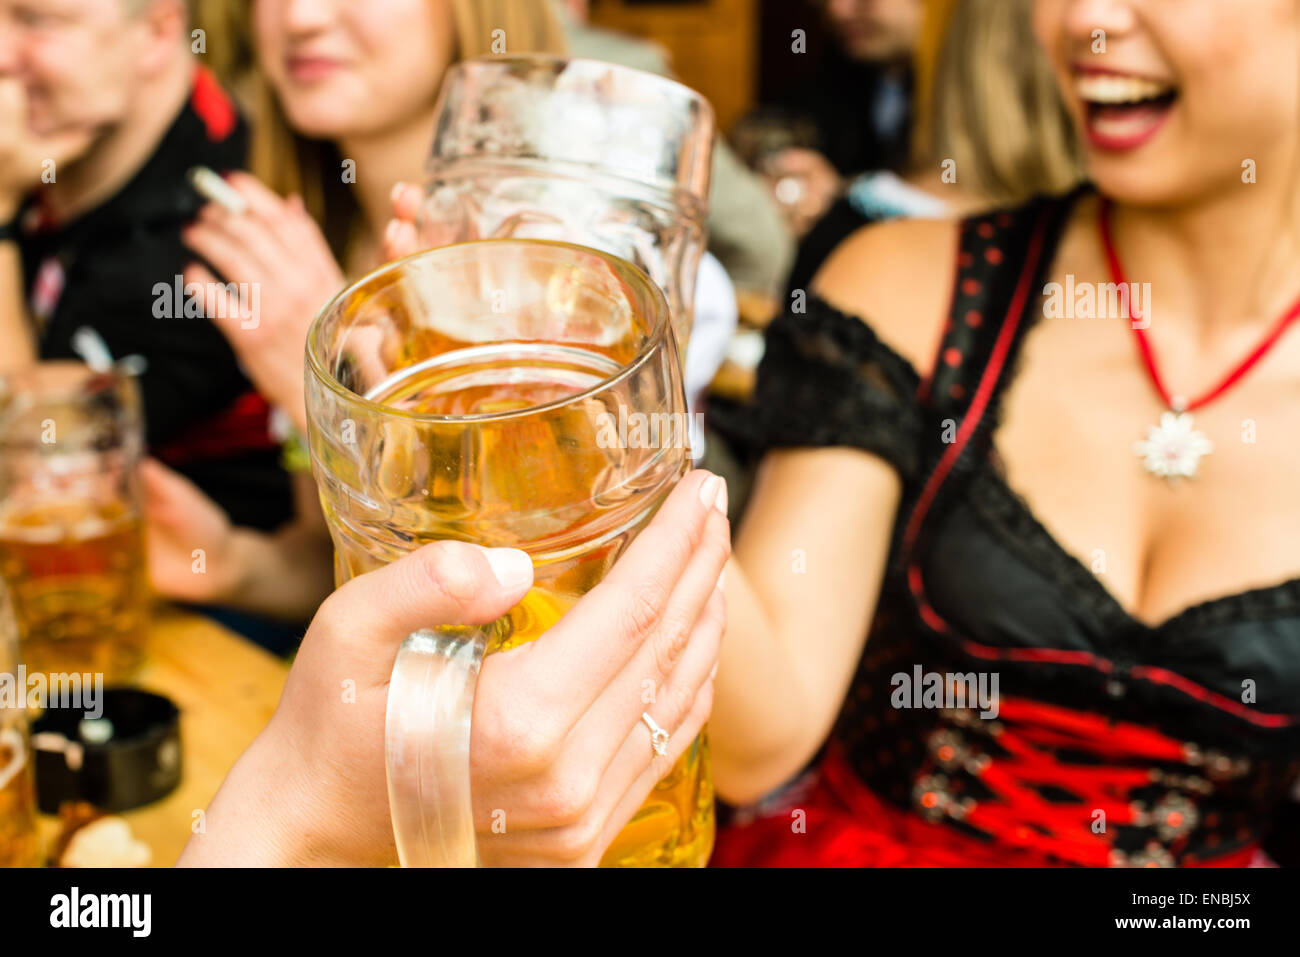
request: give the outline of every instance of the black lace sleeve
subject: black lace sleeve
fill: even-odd
[[[810,297],[805,315],[787,314],[774,321],[766,333],[766,347],[752,400],[718,424],[719,431],[759,452],[768,448],[847,446],[871,452],[891,463],[905,480],[915,477],[920,466],[923,417],[917,395],[919,376],[909,363],[880,340],[863,320],[845,314],[821,300]]]

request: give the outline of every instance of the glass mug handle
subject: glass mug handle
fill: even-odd
[[[495,625],[477,627],[447,626],[413,632],[401,644],[393,667],[387,703],[385,734],[387,785],[396,846],[402,867],[475,867],[479,864],[470,791],[469,755],[474,694],[484,654]]]

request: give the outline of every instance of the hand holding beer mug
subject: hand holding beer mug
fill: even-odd
[[[485,866],[581,866],[594,864],[701,730],[710,710],[726,604],[717,583],[730,551],[723,481],[703,471],[687,474],[606,578],[538,641],[486,659],[475,695],[470,770],[479,849]],[[234,766],[209,810],[206,830],[192,836],[179,863],[188,866],[385,866],[397,859],[385,772],[385,716],[397,647],[410,632],[434,623],[471,625],[490,622],[508,611],[533,586],[533,565],[525,553],[443,540],[343,584],[318,610],[294,661],[280,705],[266,728]],[[664,756],[654,754],[642,710],[671,733]],[[660,688],[653,704],[642,704],[642,683],[652,675]]]
[[[388,713],[389,789],[399,852],[405,864],[474,864],[478,859],[467,768],[475,685],[482,655],[515,648],[540,636],[597,585],[686,471],[688,426],[678,351],[663,292],[633,265],[593,250],[557,242],[507,239],[449,245],[390,264],[341,293],[320,315],[309,334],[307,392],[312,463],[336,551],[336,577],[341,583],[435,540],[452,539],[528,551],[536,568],[533,587],[507,615],[486,628],[438,628],[413,634],[403,643],[394,671]],[[706,737],[702,731],[609,849],[602,864],[630,866],[703,866],[712,847],[714,816]],[[648,673],[637,691],[647,720],[647,746],[660,750],[664,729],[651,726],[657,679]]]

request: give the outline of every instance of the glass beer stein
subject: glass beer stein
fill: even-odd
[[[440,94],[433,147],[426,168],[426,201],[416,224],[424,247],[483,238],[528,237],[572,242],[617,255],[644,270],[667,294],[679,345],[684,355],[689,341],[695,279],[704,245],[715,122],[710,104],[698,93],[664,77],[600,61],[529,55],[470,59],[449,69]]]
[[[129,680],[141,662],[148,598],[138,468],[143,446],[141,403],[135,380],[116,371],[95,371],[75,361],[46,362],[0,379],[0,577],[8,583],[18,623],[22,659],[28,672],[99,672],[109,683]]]
[[[474,683],[482,656],[538,638],[602,578],[689,467],[687,424],[680,360],[663,293],[634,265],[594,250],[552,241],[501,239],[444,246],[389,264],[340,293],[318,316],[308,336],[307,403],[311,460],[336,552],[336,579],[341,583],[435,540],[456,539],[491,547],[522,547],[535,561],[535,585],[518,606],[489,628],[436,628],[410,636],[400,649],[390,688],[387,730],[389,790],[400,857],[405,865],[472,865],[478,861],[469,803],[468,747]],[[703,866],[712,848],[715,810],[706,741],[703,731],[606,853],[603,865]]]
[[[6,588],[0,581],[0,680],[7,683],[12,692],[0,695],[0,867],[36,867],[44,864],[37,825],[33,764],[29,742],[25,709],[27,691],[26,683],[18,681],[17,630]]]

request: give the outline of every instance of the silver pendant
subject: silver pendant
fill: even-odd
[[[1159,424],[1148,428],[1147,439],[1135,443],[1134,452],[1142,458],[1144,467],[1154,475],[1168,479],[1195,478],[1201,458],[1213,450],[1213,444],[1202,432],[1195,430],[1191,413],[1171,411],[1162,414]]]

